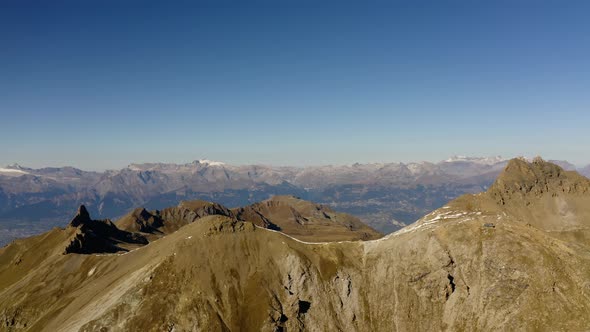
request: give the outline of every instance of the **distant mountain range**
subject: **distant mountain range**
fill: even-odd
[[[159,209],[177,204],[181,200],[199,199],[216,202],[232,208],[264,200],[276,195],[292,195],[329,206],[338,211],[355,215],[377,230],[386,233],[394,231],[463,194],[485,191],[508,162],[501,157],[475,158],[458,156],[440,162],[355,164],[346,166],[280,167],[257,165],[236,166],[204,159],[185,164],[150,163],[130,165],[124,169],[101,172],[85,171],[71,167],[33,169],[14,164],[0,169],[0,243],[5,243],[8,239],[37,233],[55,226],[63,226],[82,203],[94,217],[117,219],[139,205],[149,209]],[[574,165],[564,161],[551,161],[567,169],[575,169]],[[577,170],[586,176],[590,175],[590,166]]]

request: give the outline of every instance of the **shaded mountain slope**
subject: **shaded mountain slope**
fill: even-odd
[[[61,238],[49,241],[39,237],[18,241],[0,250],[0,320],[5,331],[170,331],[204,330],[211,331],[384,331],[447,330],[482,331],[501,330],[589,330],[590,324],[590,242],[581,238],[566,241],[548,229],[542,215],[532,214],[536,203],[527,204],[528,193],[498,200],[496,189],[512,188],[513,181],[501,180],[525,177],[523,184],[530,188],[527,167],[540,176],[533,183],[551,183],[552,190],[539,193],[540,201],[555,196],[569,202],[588,199],[588,192],[567,192],[568,184],[583,188],[574,174],[566,173],[556,182],[541,170],[551,166],[539,160],[525,165],[511,163],[493,188],[484,194],[465,196],[426,216],[414,224],[378,240],[311,244],[225,216],[206,216],[150,244],[123,254],[99,255],[62,254],[52,248]],[[45,254],[42,258],[27,254],[39,245]],[[579,205],[574,213],[582,217],[590,207]],[[526,212],[534,215],[532,222],[517,219]],[[43,235],[51,238],[61,233],[53,231]],[[582,229],[585,223],[581,220],[576,227]],[[22,256],[17,266],[14,258]]]
[[[137,245],[144,245],[149,242],[145,237],[137,233],[128,232],[120,229],[109,220],[92,220],[84,205],[81,205],[77,214],[65,230],[75,229],[75,232],[65,249],[64,253],[76,253],[85,254],[100,253],[124,251]]]

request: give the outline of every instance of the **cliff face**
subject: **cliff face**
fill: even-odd
[[[584,188],[575,175],[557,170],[557,176],[525,177],[522,182],[511,181],[522,177],[516,173],[506,174],[485,194],[465,196],[424,217],[416,223],[384,238],[372,241],[305,243],[275,231],[256,227],[252,223],[218,215],[205,216],[141,248],[123,254],[105,255],[51,254],[51,249],[61,240],[59,232],[14,243],[0,250],[0,319],[3,330],[90,331],[112,330],[117,331],[207,330],[216,331],[324,331],[495,330],[590,330],[590,241],[584,237],[586,231],[589,194],[582,189],[568,192],[567,187]],[[558,225],[556,214],[541,215],[536,209],[547,201],[564,200],[578,222],[556,231],[546,227]],[[549,165],[525,164],[534,172]],[[539,183],[552,189],[534,193]],[[47,253],[42,258],[32,254],[35,249]]]

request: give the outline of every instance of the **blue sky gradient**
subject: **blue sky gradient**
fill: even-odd
[[[301,1],[234,2],[228,1],[190,2],[90,1],[1,1],[0,14],[0,165],[16,162],[32,167],[70,165],[88,169],[118,168],[137,161],[185,162],[205,157],[237,164],[261,163],[283,165],[339,164],[365,162],[440,160],[453,155],[541,155],[548,159],[566,159],[579,165],[589,163],[590,123],[590,1],[459,1],[323,2]]]

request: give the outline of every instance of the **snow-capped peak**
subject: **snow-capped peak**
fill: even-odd
[[[16,163],[15,163],[2,168],[0,166],[0,174],[5,175],[15,176],[19,176],[25,174],[30,174],[24,170],[26,169]]]
[[[470,162],[483,165],[493,165],[508,160],[500,156],[484,157],[478,157],[458,156],[454,156],[444,161],[445,162],[449,163],[454,162]]]
[[[141,165],[135,164],[131,164],[127,166],[128,169],[134,171],[140,171],[144,170],[139,166]]]
[[[206,159],[201,159],[194,161],[197,163],[206,165],[211,166],[221,166],[225,165],[225,163],[217,161],[214,161]]]

